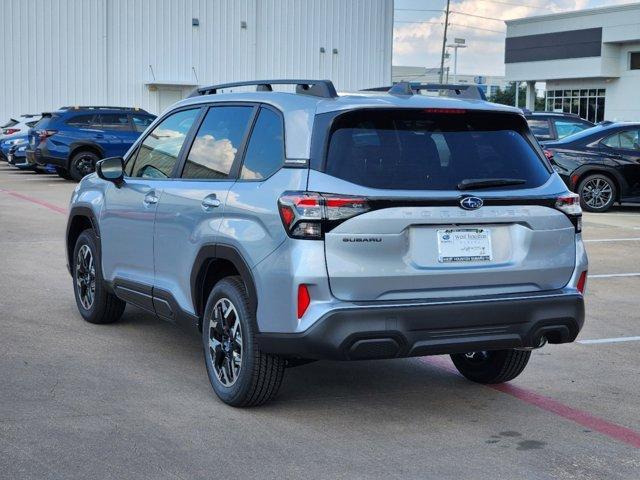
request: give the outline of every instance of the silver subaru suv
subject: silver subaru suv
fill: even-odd
[[[72,194],[66,239],[68,258],[78,309],[86,321],[102,325],[119,320],[128,302],[168,321],[186,325],[201,336],[208,379],[219,399],[233,406],[260,405],[276,396],[286,367],[320,359],[355,360],[450,354],[456,367],[467,379],[482,383],[508,382],[523,371],[533,349],[549,343],[573,342],[583,324],[587,259],[581,236],[581,213],[578,196],[570,192],[551,167],[518,109],[485,102],[476,87],[398,84],[387,90],[338,94],[329,80],[281,80],[234,83],[201,88],[163,113],[122,158],[103,159]]]

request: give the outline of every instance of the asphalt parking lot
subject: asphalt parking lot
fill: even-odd
[[[74,184],[54,176],[17,171],[0,162],[0,479],[274,478],[318,478],[629,479],[640,479],[640,220],[640,206],[618,207],[606,214],[584,216],[584,232],[590,259],[586,324],[576,344],[547,346],[535,352],[526,371],[509,385],[490,387],[472,384],[454,372],[448,357],[344,363],[320,362],[288,370],[277,401],[260,408],[240,410],[223,405],[213,394],[207,379],[198,338],[133,307],[128,307],[121,322],[103,327],[83,322],[77,312],[64,256],[65,210]]]

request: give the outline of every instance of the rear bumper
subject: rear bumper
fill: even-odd
[[[51,165],[66,168],[66,164],[67,162],[66,158],[58,158],[50,155],[47,149],[43,147],[38,147],[33,150],[27,150],[26,153],[27,161],[31,164],[38,167],[44,167],[47,165]]]
[[[542,294],[470,299],[462,301],[441,301],[429,303],[373,305],[362,304],[331,310],[305,332],[285,334],[275,333],[262,333],[257,335],[258,346],[265,352],[304,358],[346,360],[405,357],[444,354],[538,346],[542,336],[552,343],[573,342],[584,324],[584,299],[575,289]]]

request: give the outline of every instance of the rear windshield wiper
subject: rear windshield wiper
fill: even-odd
[[[488,178],[484,179],[465,179],[458,183],[457,188],[460,190],[466,190],[479,189],[504,186],[517,185],[526,183],[526,180],[513,178]]]

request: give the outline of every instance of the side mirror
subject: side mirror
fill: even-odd
[[[99,178],[112,182],[117,185],[123,184],[124,179],[124,159],[121,157],[111,157],[100,160],[96,164],[96,172]]]

